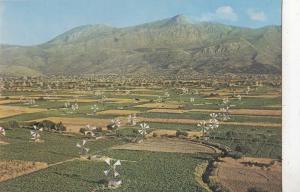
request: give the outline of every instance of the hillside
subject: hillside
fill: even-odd
[[[142,73],[155,74],[170,73],[175,74],[188,73],[227,73],[225,72],[240,73],[281,73],[281,26],[272,26],[256,29],[237,27],[214,23],[190,23],[182,14],[171,18],[131,27],[119,28],[102,25],[88,25],[78,27],[66,32],[47,42],[37,46],[15,46],[1,45],[0,50],[0,74],[15,73],[9,69],[17,69],[16,74],[51,74],[64,73],[68,74],[93,73],[144,74]]]

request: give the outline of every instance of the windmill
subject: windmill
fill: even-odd
[[[121,166],[121,161],[119,160],[114,160],[110,158],[106,158],[108,159],[105,159],[106,164],[108,165],[108,169],[104,171],[105,176],[108,178],[108,187],[113,188],[119,187],[122,183],[122,180],[118,179],[118,178],[120,175],[118,171],[117,170],[117,166]]]
[[[182,89],[182,93],[184,94],[188,94],[189,91],[188,88],[184,87]]]
[[[144,139],[145,135],[147,135],[147,129],[151,128],[150,127],[148,124],[144,123],[140,124],[140,126],[141,127],[138,131],[142,136]]]
[[[208,128],[213,131],[217,128],[219,127],[219,121],[217,119],[218,115],[214,113],[211,113],[210,115],[211,119],[208,120],[207,125]],[[214,137],[215,139],[215,136]]]
[[[209,128],[213,130],[219,127],[219,121],[216,119],[210,119],[207,123]]]
[[[246,95],[248,95],[251,90],[250,86],[247,86],[246,92],[245,90]]]
[[[202,136],[204,137],[204,134],[208,132],[209,129],[207,125],[207,122],[203,120],[204,121],[201,121],[197,124],[198,125],[196,126],[200,128],[202,132]]]
[[[219,127],[219,121],[217,119],[218,115],[215,113],[211,113],[210,116],[211,118],[210,119],[206,121],[202,121],[197,124],[197,127],[201,128],[201,130],[204,137],[204,133],[208,133]]]
[[[182,95],[187,95],[189,91],[188,88],[183,87],[182,89],[181,87],[181,93],[179,93],[179,100],[181,104],[182,101]]]
[[[35,99],[30,99],[29,102],[30,105],[35,105],[36,103]]]
[[[102,104],[102,107],[104,107],[104,103],[106,99],[106,97],[101,91],[101,93],[98,98],[97,101],[98,103]]]
[[[220,106],[220,113],[218,113],[218,115],[220,119],[220,120],[225,121],[229,120],[230,119],[230,115],[229,110],[231,105],[229,103],[229,99],[227,98],[223,98],[222,103],[218,106]]]
[[[91,109],[93,112],[95,116],[96,114],[99,109],[98,105],[95,104],[91,106]]]
[[[25,97],[22,95],[19,97],[19,101],[20,103],[24,102]]]
[[[89,148],[85,147],[85,144],[88,142],[85,140],[83,140],[81,144],[79,143],[76,144],[76,147],[80,148],[80,154],[83,155],[88,153],[89,152]]]
[[[228,97],[226,97],[222,99],[223,104],[225,105],[229,103],[229,101]]]
[[[65,108],[69,108],[71,106],[70,102],[65,102],[64,104]]]
[[[190,100],[191,103],[194,103],[195,102],[195,98],[193,97],[191,97]]]
[[[164,95],[166,98],[169,98],[170,96],[169,92],[165,92]]]
[[[230,119],[229,110],[229,106],[224,107],[220,108],[220,111],[219,116],[222,121],[226,121]]]
[[[5,129],[2,127],[0,127],[0,136],[5,136],[6,134]]]
[[[35,129],[30,131],[32,141],[33,139],[34,141],[35,142],[40,142],[41,140],[40,139],[41,135],[40,134],[43,130],[43,128],[39,128],[35,125],[32,127]]]
[[[128,124],[134,126],[136,125],[136,114],[130,114],[128,117]]]
[[[74,112],[78,110],[79,110],[79,105],[76,103],[71,105],[71,110]]]
[[[100,91],[95,91],[94,95],[98,97],[100,97],[103,93]]]
[[[116,129],[120,127],[121,125],[121,121],[117,118],[111,120],[112,124],[111,127],[114,129]]]

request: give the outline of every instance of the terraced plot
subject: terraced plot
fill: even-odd
[[[148,104],[144,104],[135,106],[135,107],[142,108],[153,108],[168,109],[177,109],[183,106],[179,104],[169,103],[146,103]]]
[[[146,136],[150,137],[176,137],[177,130],[173,130],[167,129],[157,128],[157,129],[153,131]],[[198,131],[186,131],[187,136],[185,137],[189,138],[193,138],[200,137],[203,135],[202,132]],[[154,127],[153,127],[154,129],[156,128]]]
[[[135,100],[137,99],[122,98],[109,98],[105,99],[105,102],[114,103],[120,104],[129,103],[137,103],[145,102],[149,101],[145,99],[141,99]]]
[[[237,160],[230,158],[222,158],[220,164],[215,172],[218,173],[214,177],[215,181],[219,183],[227,189],[232,192],[246,192],[253,188],[259,188],[263,191],[282,192],[281,175],[281,163],[276,162],[275,164],[271,165],[269,164],[273,161],[272,159],[250,158],[244,158]]]
[[[139,111],[135,110],[117,110],[111,109],[113,110],[107,110],[99,112],[96,113],[99,115],[117,115],[121,116],[140,113]]]
[[[196,125],[202,120],[208,120],[213,112],[218,113],[222,97],[205,97],[211,93],[217,91],[213,88],[201,89],[196,88],[186,95],[178,95],[175,89],[154,88],[136,88],[131,86],[119,88],[98,88],[106,97],[105,101],[98,103],[99,111],[93,113],[91,106],[97,103],[98,99],[94,91],[68,90],[62,90],[48,97],[43,92],[33,92],[19,93],[9,98],[17,101],[20,96],[16,95],[23,95],[27,98],[37,98],[42,96],[45,98],[36,101],[38,106],[32,106],[0,100],[0,115],[3,106],[9,109],[24,109],[15,114],[6,111],[10,116],[1,118],[1,126],[6,126],[13,121],[18,121],[21,126],[23,122],[49,120],[57,123],[61,122],[67,127],[67,132],[61,133],[44,131],[40,134],[44,142],[40,143],[29,142],[31,129],[24,128],[8,129],[4,139],[5,145],[0,143],[0,161],[6,161],[46,162],[49,166],[42,170],[1,182],[0,188],[7,192],[31,192],[35,191],[52,192],[94,191],[99,185],[99,181],[104,178],[103,171],[106,167],[105,162],[79,159],[80,151],[75,144],[86,138],[90,155],[104,156],[124,160],[120,171],[123,182],[122,187],[113,191],[156,191],[160,192],[173,191],[210,191],[202,179],[202,175],[206,169],[209,160],[220,151],[213,147],[201,143],[202,140],[194,141],[202,137],[202,130]],[[213,130],[208,133],[211,142],[225,145],[248,156],[255,157],[281,158],[281,101],[278,95],[269,90],[262,89],[243,97],[242,103],[235,98],[229,98],[233,105],[230,111],[231,119],[225,122],[221,122],[219,128]],[[279,171],[275,166],[268,170],[245,166],[241,162],[224,159],[218,167],[218,173],[214,179],[231,190],[236,192],[238,187],[247,190],[251,185],[260,187],[264,185],[270,191],[279,186],[272,181],[266,184],[266,177],[280,184]],[[119,118],[122,126],[115,132],[102,131],[103,137],[98,140],[79,134],[79,129],[87,125],[105,127],[110,124],[112,118]],[[137,138],[141,138],[139,131],[141,122],[149,124],[150,128],[147,132],[146,139],[140,143],[130,143]],[[79,102],[79,109],[75,112],[64,108],[65,101]],[[127,116],[133,113],[137,114],[137,125],[129,125]],[[158,95],[163,96],[166,91],[171,95],[165,102],[157,103]],[[221,96],[232,94],[230,90],[224,89],[219,91]],[[243,159],[249,161],[262,161],[255,159]],[[190,102],[191,97],[195,97],[195,102]],[[43,108],[41,112],[38,108]],[[198,93],[193,92],[197,89]]]
[[[212,154],[218,152],[215,148],[205,145],[198,143],[197,143],[190,141],[178,139],[169,139],[166,138],[162,139],[147,139],[145,140],[141,143],[130,143],[118,146],[115,146],[111,148],[114,149],[118,149],[135,150],[140,151],[138,150],[147,151],[165,152],[182,153],[205,153]]]
[[[281,116],[281,110],[271,110],[253,109],[230,109],[230,114],[235,115],[246,115],[263,116]],[[193,109],[189,111],[200,112],[219,112],[219,110],[215,110],[199,109]]]
[[[167,123],[186,124],[190,124],[197,125],[201,120],[200,118],[199,120],[193,119],[173,119],[155,118],[148,118],[140,117],[139,116],[138,121],[143,122],[148,122],[163,123]],[[222,122],[219,124],[228,125],[238,125],[245,126],[262,127],[281,128],[282,126],[282,125],[278,123],[274,123],[256,122]]]
[[[0,182],[1,182],[26,174],[42,169],[44,169],[48,167],[47,163],[37,162],[22,161],[16,160],[0,160]]]
[[[5,100],[0,100],[0,105],[11,104],[15,103],[19,103],[21,101],[18,100],[9,99]]]
[[[36,119],[33,121],[38,121],[49,120],[57,123],[62,122],[66,127],[66,131],[69,132],[79,133],[80,128],[84,127],[87,125],[104,127],[111,123],[109,119],[105,119],[87,118],[77,118],[59,117],[47,117],[49,118]]]
[[[1,105],[0,108],[0,118],[2,118],[18,115],[23,114],[34,113],[46,111],[46,109],[31,108],[27,107],[10,106],[5,105]]]

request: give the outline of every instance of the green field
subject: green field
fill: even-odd
[[[112,158],[124,160],[120,172],[123,183],[121,187],[112,191],[144,192],[169,191],[206,191],[207,185],[203,186],[196,182],[195,175],[195,169],[197,165],[202,164],[206,166],[208,160],[213,156],[200,153],[193,154],[124,150],[114,150],[109,147],[127,143],[136,138],[141,138],[138,134],[139,124],[132,126],[127,125],[120,128],[116,133],[100,133],[103,135],[108,134],[108,138],[101,140],[96,140],[79,133],[63,133],[42,131],[42,143],[30,142],[30,129],[22,127],[25,121],[34,121],[38,119],[50,117],[73,118],[91,118],[101,120],[108,120],[119,117],[118,115],[94,115],[91,109],[92,105],[97,104],[99,108],[98,112],[112,109],[125,110],[139,110],[138,117],[149,118],[157,118],[169,120],[183,119],[188,120],[206,120],[210,118],[210,112],[188,111],[194,109],[219,109],[218,104],[222,101],[222,97],[216,98],[206,97],[212,92],[221,90],[208,91],[204,89],[196,89],[200,94],[191,93],[179,96],[174,89],[149,88],[139,91],[132,87],[119,87],[119,92],[114,88],[101,89],[107,98],[132,99],[147,99],[147,101],[138,103],[79,102],[79,109],[71,114],[69,109],[64,109],[65,101],[44,99],[36,100],[35,106],[22,103],[4,104],[9,106],[47,109],[45,112],[21,114],[0,119],[0,124],[5,127],[16,121],[21,127],[6,130],[6,136],[0,139],[8,144],[0,145],[0,160],[19,160],[44,162],[48,163],[49,167],[41,170],[6,181],[0,183],[0,191],[7,192],[30,192],[37,191],[50,192],[93,191],[100,186],[100,180],[105,178],[103,172],[106,166],[104,162],[91,161],[79,159],[79,150],[75,145],[83,139],[88,139],[87,146],[90,150],[89,154],[93,155],[108,156]],[[231,119],[226,123],[250,123],[250,125],[221,124],[218,128],[210,132],[210,142],[222,144],[249,157],[281,158],[281,145],[282,141],[281,116],[254,115],[230,115]],[[227,95],[232,105],[231,109],[268,109],[281,110],[281,98],[258,97],[244,98],[240,101]],[[163,97],[163,103],[173,103],[181,105],[180,110],[186,110],[180,114],[148,112],[152,108],[141,108],[136,106],[142,104],[159,102],[159,96]],[[145,122],[150,126],[149,132],[161,129],[174,130],[183,132],[188,131],[201,131],[196,124],[178,123]],[[79,95],[64,89],[50,94],[72,102],[76,99],[98,99],[91,90]],[[45,94],[39,91],[25,92],[7,92],[3,93],[1,101],[17,95],[26,97]],[[262,96],[275,89],[268,87],[260,88],[250,93],[253,96]],[[251,123],[274,124],[278,127],[253,125]],[[165,91],[170,92],[170,97],[164,98]],[[132,90],[128,95],[120,95],[127,90]],[[194,103],[189,102],[191,97],[195,98]],[[200,142],[201,138],[192,138]],[[65,94],[70,96],[58,96]]]
[[[120,172],[125,183],[120,190],[113,191],[173,191],[177,190],[184,191],[203,191],[202,186],[198,186],[194,179],[194,169],[197,164],[204,163],[209,156],[198,155],[194,154],[189,155],[170,153],[146,152],[138,152],[123,150],[110,150],[109,146],[120,144],[122,141],[94,141],[88,142],[88,147],[91,148],[91,153],[108,156],[114,158],[124,160],[133,161],[135,162],[124,162]],[[103,171],[106,165],[102,162],[97,162],[75,160],[71,162],[66,162],[59,165],[49,167],[48,169],[43,170],[8,181],[0,183],[0,187],[2,191],[11,192],[43,191],[47,192],[74,191],[88,191],[99,187],[98,181],[104,178]],[[42,137],[45,142],[40,144],[29,142],[29,130],[16,129],[7,131],[7,141],[11,143],[6,146],[0,146],[0,155],[1,159],[12,159],[38,161],[46,162],[50,164],[61,162],[73,158],[79,157],[78,150],[75,146],[76,142],[80,141],[81,136],[65,136],[57,134],[44,132]]]

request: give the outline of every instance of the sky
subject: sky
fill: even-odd
[[[187,16],[191,21],[196,22],[206,21],[222,23],[237,26],[256,28],[268,25],[281,25],[281,0],[0,0],[0,44],[27,45],[36,45],[50,40],[60,34],[77,26],[91,24],[105,24],[117,27],[131,26],[162,19],[168,18],[180,14]]]

